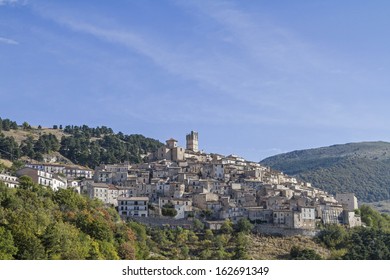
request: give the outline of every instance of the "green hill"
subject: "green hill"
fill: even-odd
[[[261,163],[274,169],[278,170],[302,180],[310,182],[316,187],[320,188],[333,194],[341,192],[354,192],[360,201],[372,202],[375,201],[386,200],[390,198],[390,143],[384,142],[364,142],[360,143],[350,143],[342,145],[335,145],[327,147],[289,152],[264,159]]]
[[[102,163],[110,164],[128,161],[134,163],[142,162],[143,158],[149,154],[154,152],[163,144],[157,140],[137,134],[126,135],[121,132],[114,133],[112,129],[105,126],[93,128],[84,125],[80,126],[68,125],[64,127],[61,125],[54,125],[53,128],[33,127],[26,122],[20,125],[13,121],[0,118],[0,159],[13,161],[27,158],[42,161],[45,155],[50,154],[60,155],[74,163],[92,168]]]

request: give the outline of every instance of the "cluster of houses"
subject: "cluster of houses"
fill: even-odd
[[[175,220],[190,220],[196,217],[209,222],[214,228],[218,228],[227,218],[234,222],[246,218],[260,226],[270,226],[280,228],[314,230],[318,223],[326,224],[337,223],[352,227],[361,225],[360,217],[354,213],[358,206],[355,194],[337,194],[335,197],[304,182],[299,182],[294,178],[273,170],[258,163],[248,161],[236,155],[225,156],[216,154],[207,154],[198,149],[198,133],[192,131],[186,138],[186,148],[178,146],[178,141],[174,139],[167,140],[165,145],[149,156],[147,162],[136,164],[124,163],[100,165],[93,170],[82,167],[48,164],[29,164],[17,172],[18,176],[27,175],[40,184],[50,186],[54,189],[72,187],[82,194],[98,199],[109,205],[114,205],[123,219],[127,220],[135,218],[165,220],[164,213],[169,213]],[[12,185],[17,185],[17,179],[10,176],[0,175],[0,180]],[[167,212],[163,208],[170,208],[176,210]]]
[[[27,176],[31,178],[34,183],[49,187],[56,191],[59,189],[64,189],[70,187],[74,188],[80,193],[80,181],[93,178],[93,170],[81,166],[50,163],[27,163],[24,167],[16,171],[16,177],[5,173],[0,173],[0,180],[7,186],[12,188],[20,186],[18,178],[22,176]]]

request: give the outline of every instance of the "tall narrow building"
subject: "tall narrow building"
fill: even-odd
[[[194,152],[198,152],[198,132],[192,131],[188,134],[186,136],[186,148]]]

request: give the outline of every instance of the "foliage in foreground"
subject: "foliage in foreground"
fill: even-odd
[[[123,223],[114,208],[106,207],[99,201],[86,198],[69,189],[55,192],[48,188],[34,184],[29,177],[20,177],[20,188],[10,189],[0,183],[0,259],[162,259],[251,259],[251,243],[250,232],[253,226],[246,219],[234,225],[227,219],[219,231],[206,230],[198,219],[194,219],[194,230],[179,228],[153,228],[134,222]],[[379,213],[366,206],[362,206],[359,211],[366,226],[350,229],[337,225],[326,226],[316,240],[319,244],[331,251],[330,259],[390,259],[390,219],[389,215]],[[320,259],[328,256],[320,255],[316,249],[293,245],[288,255],[280,258],[287,259]]]
[[[337,225],[330,225],[325,228],[318,237],[318,241],[328,248],[332,250],[332,259],[370,260],[390,260],[390,216],[386,214],[381,214],[367,206],[362,206],[360,210],[362,221],[366,223],[365,227],[358,227],[347,230],[341,226]]]
[[[41,259],[134,259],[136,251],[136,238],[130,227],[120,221],[116,209],[104,207],[99,201],[88,199],[70,190],[61,190],[54,192],[50,189],[34,184],[29,178],[25,177],[21,179],[21,188],[11,189],[0,184],[0,259],[24,259],[28,260]]]

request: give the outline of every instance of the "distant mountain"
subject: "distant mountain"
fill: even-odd
[[[354,192],[360,201],[373,202],[375,201],[386,200],[390,198],[390,143],[384,142],[362,142],[360,143],[351,143],[340,145],[335,145],[328,147],[295,151],[274,156],[265,159],[260,162],[262,164],[296,177],[301,180],[310,182],[316,187],[320,188],[333,194],[343,192]]]

